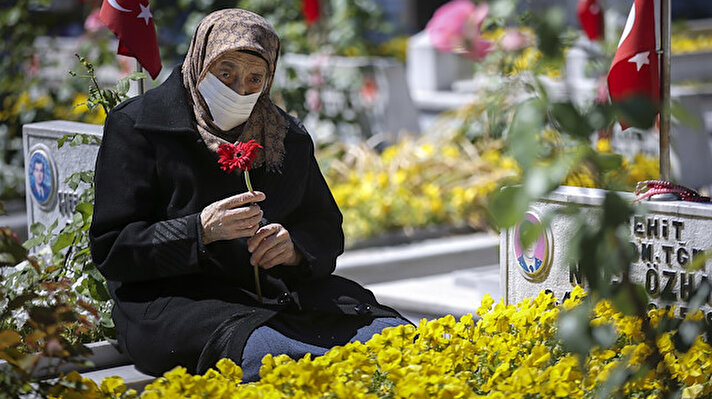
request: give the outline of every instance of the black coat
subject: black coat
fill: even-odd
[[[221,357],[231,357],[239,363],[246,338],[255,328],[266,323],[306,342],[326,347],[345,343],[355,330],[375,317],[398,316],[397,312],[378,304],[371,292],[354,282],[333,275],[336,258],[343,250],[342,217],[315,161],[312,140],[299,121],[285,114],[291,125],[284,141],[286,152],[281,173],[267,172],[264,167],[251,170],[252,186],[266,194],[266,200],[259,204],[267,221],[283,224],[305,259],[299,266],[278,266],[260,273],[264,303],[256,299],[253,276],[245,239],[202,244],[199,215],[206,205],[247,190],[242,174],[228,174],[219,168],[217,155],[207,149],[195,127],[196,123],[177,67],[165,83],[141,96],[126,101],[111,111],[107,117],[95,172],[96,195],[94,215],[90,233],[92,256],[98,268],[109,281],[111,294],[116,303],[113,313],[119,344],[142,371],[156,375],[180,364],[195,372],[203,372]]]

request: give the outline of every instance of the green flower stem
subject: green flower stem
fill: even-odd
[[[248,170],[245,170],[244,173],[247,189],[251,192],[255,191],[253,190]]]
[[[262,297],[260,281],[259,274],[259,269],[257,265],[254,265],[253,268],[254,276],[256,291],[259,301],[263,303],[263,297]],[[249,175],[249,171],[245,170],[244,172],[245,180],[247,188],[250,192],[253,192],[251,181]]]

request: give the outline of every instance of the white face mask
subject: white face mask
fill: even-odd
[[[248,95],[240,95],[227,86],[214,75],[209,72],[197,87],[206,102],[215,123],[221,130],[226,131],[231,129],[245,122],[250,115],[261,93],[259,92]]]

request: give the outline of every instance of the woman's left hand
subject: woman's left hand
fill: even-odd
[[[252,253],[250,261],[251,265],[256,265],[264,269],[268,269],[280,264],[293,265],[297,265],[301,260],[301,255],[295,248],[289,233],[281,224],[275,223],[264,226],[259,229],[254,236],[247,240],[248,247],[248,251]]]

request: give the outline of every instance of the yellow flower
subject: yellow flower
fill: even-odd
[[[610,138],[600,138],[597,142],[597,150],[600,152],[609,152],[611,151],[611,147]]]
[[[228,359],[222,359],[217,362],[216,366],[222,375],[228,379],[237,383],[241,381],[243,376],[243,372],[241,368],[235,364],[232,360]]]
[[[100,387],[102,392],[110,395],[119,396],[124,393],[127,389],[122,378],[118,377],[107,377],[101,381]]]
[[[700,397],[701,392],[702,393],[703,389],[703,385],[701,384],[697,384],[692,386],[684,388],[682,392],[681,399],[692,399]]]

